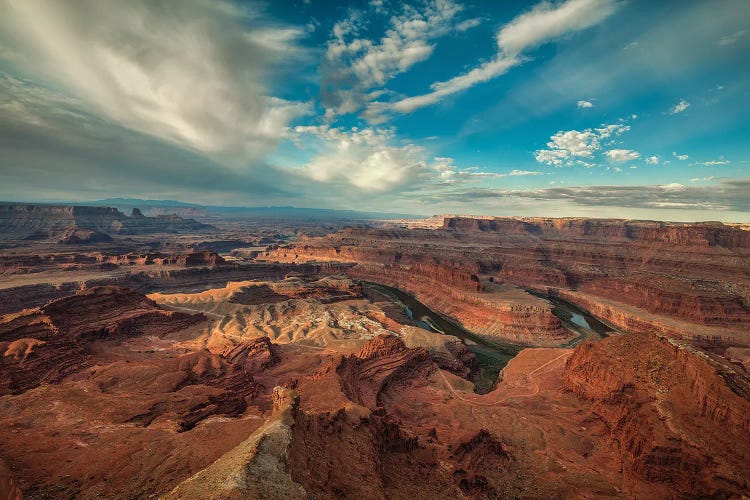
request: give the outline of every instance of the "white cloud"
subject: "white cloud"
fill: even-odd
[[[606,139],[615,136],[619,136],[628,131],[631,130],[631,126],[620,124],[612,124],[604,126],[600,128],[595,129],[601,139]]]
[[[724,36],[716,43],[720,46],[730,46],[735,44],[741,39],[747,35],[750,31],[746,30],[741,30]]]
[[[456,25],[456,30],[460,32],[466,31],[472,28],[476,27],[480,25],[483,19],[477,18],[471,18],[473,19],[468,19]]]
[[[692,165],[714,166],[718,166],[730,164],[731,162],[722,157],[718,160],[713,160],[693,163]]]
[[[389,130],[381,130],[369,128],[346,131],[340,128],[332,128],[324,126],[297,126],[292,133],[296,135],[311,135],[319,140],[319,151],[303,168],[305,175],[319,182],[343,182],[362,190],[375,192],[390,190],[414,181],[421,172],[426,169],[423,150],[412,144],[404,146],[393,146],[393,132]]]
[[[347,130],[326,125],[313,126],[296,126],[290,132],[290,138],[294,141],[306,136],[305,144],[313,145],[316,154],[301,168],[304,175],[316,181],[351,186],[366,192],[383,192],[402,189],[412,185],[426,186],[454,185],[469,183],[488,178],[500,178],[509,175],[527,175],[523,173],[509,174],[483,171],[477,167],[459,168],[451,157],[435,157],[430,160],[425,149],[412,143],[395,146],[395,133],[389,129],[368,128]]]
[[[676,114],[681,113],[687,109],[691,104],[683,99],[681,99],[679,103],[672,107],[669,113],[673,115]]]
[[[660,159],[659,156],[653,155],[655,156],[651,156],[646,159],[646,163],[651,165],[655,165],[659,164]]]
[[[270,25],[258,15],[253,15],[232,3],[222,1],[190,0],[180,1],[165,16],[161,5],[147,0],[119,1],[83,0],[71,3],[48,0],[30,0],[6,4],[0,24],[0,36],[25,54],[25,60],[34,62],[27,70],[64,88],[97,112],[126,127],[216,157],[232,157],[246,168],[245,160],[262,157],[275,147],[291,119],[310,112],[310,105],[271,97],[264,83],[279,60],[298,60],[302,53],[296,43],[303,30]]]
[[[682,184],[678,183],[670,183],[665,185],[659,186],[662,188],[666,191],[669,192],[678,192],[685,191],[686,187]]]
[[[370,7],[376,12],[380,14],[385,14],[388,12],[385,8],[385,4],[384,0],[371,0],[369,3]]]
[[[583,30],[599,23],[615,12],[620,5],[614,0],[568,0],[560,5],[544,1],[538,4],[530,11],[520,15],[502,27],[497,34],[498,53],[492,59],[460,75],[445,81],[433,83],[430,92],[422,95],[405,98],[394,103],[374,103],[370,111],[371,116],[389,109],[403,113],[409,113],[416,109],[436,103],[443,98],[499,76],[524,61],[523,52],[568,34]]]
[[[533,171],[517,170],[513,170],[507,175],[514,176],[531,176],[544,175],[543,172]]]
[[[709,177],[697,178],[693,178],[689,180],[692,182],[704,182],[711,181],[715,179],[715,176],[707,176]]]
[[[622,149],[614,149],[606,151],[605,155],[611,160],[615,162],[621,162],[630,161],[636,159],[640,157],[640,153],[632,150]]]
[[[561,131],[552,136],[551,141],[546,144],[550,149],[537,151],[535,155],[536,160],[541,163],[545,163],[559,167],[566,165],[570,166],[577,157],[591,158],[594,152],[600,148],[599,139],[599,135],[590,130],[586,130],[582,132],[575,130],[565,131]]]
[[[501,29],[497,36],[498,45],[504,54],[518,54],[525,50],[541,45],[551,40],[567,34],[585,29],[597,24],[614,13],[618,6],[616,2],[609,0],[569,0],[561,4],[554,4],[545,1],[538,4],[530,11],[517,17]]]
[[[420,108],[436,103],[444,97],[469,88],[479,83],[487,81],[503,73],[520,62],[516,57],[495,59],[464,74],[447,81],[434,83],[431,87],[433,91],[427,94],[405,98],[390,105],[383,103],[373,103],[372,110],[389,109],[404,113],[408,113]]]
[[[673,157],[677,158],[679,160],[684,161],[688,159],[690,157],[687,155],[679,155],[675,152],[673,152]]]
[[[432,41],[447,34],[454,29],[461,31],[471,28],[473,19],[454,26],[454,20],[463,7],[450,0],[429,0],[418,8],[407,5],[402,6],[400,13],[391,17],[385,34],[378,42],[360,37],[369,20],[368,14],[358,10],[350,10],[347,18],[336,23],[332,31],[332,37],[327,44],[323,69],[324,103],[332,114],[346,114],[356,112],[381,94],[371,94],[369,90],[382,86],[396,75],[407,71],[416,64],[429,58],[434,50]],[[385,14],[382,2],[374,2],[370,4],[378,13]]]
[[[630,126],[621,124],[609,124],[595,129],[560,131],[553,135],[547,145],[549,149],[535,151],[535,157],[538,162],[558,167],[580,165],[589,168],[595,166],[593,162],[595,152],[601,149],[602,140],[617,137],[630,130]],[[612,150],[622,152],[627,150]]]
[[[580,100],[577,102],[577,106],[579,109],[586,108],[591,108],[595,106],[592,102],[585,100]]]

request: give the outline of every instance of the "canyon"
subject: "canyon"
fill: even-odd
[[[481,316],[492,318],[504,313],[503,326],[492,327],[485,318],[485,335],[543,345],[566,338],[557,321],[544,311],[544,302],[534,300],[534,292],[569,300],[616,327],[631,331],[655,331],[687,339],[746,343],[750,309],[750,230],[718,223],[684,224],[620,220],[485,218],[446,217],[438,229],[376,228],[354,227],[321,237],[306,239],[270,250],[262,259],[283,262],[334,261],[356,263],[347,273],[353,276],[399,284],[439,312],[481,332]],[[528,329],[524,332],[512,327],[511,317]],[[539,324],[529,323],[525,311],[532,311]],[[515,297],[502,297],[502,290],[515,289]]]
[[[110,220],[135,219],[98,207],[94,211],[6,213],[3,228],[14,227],[0,256],[0,493],[3,498],[492,498],[743,498],[750,491],[750,230],[720,223],[684,224],[646,221],[443,216],[421,221],[372,221],[295,227],[296,222],[218,221],[168,232],[136,234],[135,226],[115,231]],[[62,242],[58,228],[74,226],[108,235],[111,240]],[[45,239],[20,239],[22,226],[32,234],[45,227]]]

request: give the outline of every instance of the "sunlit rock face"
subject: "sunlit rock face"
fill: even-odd
[[[623,330],[654,330],[688,338],[743,339],[750,316],[750,232],[741,227],[714,223],[685,224],[627,220],[445,217],[440,229],[347,229],[322,238],[308,239],[270,251],[264,258],[288,261],[325,260],[358,263],[348,271],[350,275],[397,285],[417,295],[439,311],[473,329],[520,340],[524,332],[513,332],[511,328],[492,328],[492,308],[506,311],[505,325],[516,314],[518,324],[527,326],[526,339],[532,343],[565,337],[552,315],[536,314],[524,319],[524,310],[542,311],[544,306],[527,299],[504,300],[493,284],[504,283],[561,297],[596,313]]]

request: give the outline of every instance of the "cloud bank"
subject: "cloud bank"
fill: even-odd
[[[13,50],[18,64],[30,74],[65,89],[88,106],[121,126],[241,165],[248,159],[260,159],[276,146],[290,120],[309,112],[309,104],[284,100],[269,95],[266,83],[277,61],[300,57],[302,52],[295,42],[302,32],[294,28],[270,25],[257,13],[225,1],[186,0],[167,5],[146,0],[119,2],[88,0],[65,2],[49,0],[6,1],[2,16],[0,42]]]

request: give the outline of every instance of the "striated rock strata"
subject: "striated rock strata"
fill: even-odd
[[[710,363],[705,356],[655,336],[635,334],[579,346],[568,360],[564,386],[591,404],[591,411],[602,419],[609,430],[610,438],[617,447],[626,485],[631,495],[666,497],[675,492],[681,496],[691,496],[698,493],[715,497],[729,497],[750,487],[747,476],[740,472],[750,459],[750,403],[730,389],[720,369]]]
[[[728,342],[750,344],[746,326],[750,323],[750,232],[744,228],[716,223],[686,224],[606,219],[485,218],[447,217],[438,229],[370,228],[347,228],[324,237],[309,238],[270,250],[261,258],[288,262],[333,261],[357,263],[348,272],[353,276],[398,286],[413,293],[437,311],[457,320],[472,330],[548,346],[551,339],[565,339],[553,317],[539,304],[526,311],[510,302],[507,307],[493,297],[492,283],[505,283],[563,297],[583,307],[608,303],[609,313],[605,319],[622,317],[617,326],[636,331],[661,331],[690,339],[713,336]],[[623,318],[651,315],[649,321],[640,323]],[[491,323],[496,316],[506,328]],[[528,332],[518,326],[529,325]],[[688,325],[673,324],[674,320]]]

